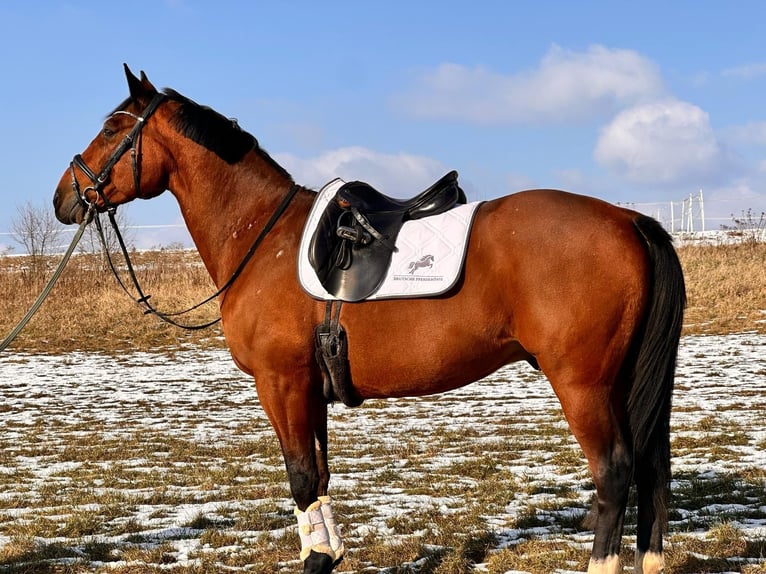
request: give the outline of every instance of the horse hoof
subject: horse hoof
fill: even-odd
[[[304,567],[303,574],[330,574],[337,563],[334,562],[333,558],[326,554],[316,552],[312,550],[304,562]]]

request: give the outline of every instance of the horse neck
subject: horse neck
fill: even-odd
[[[248,250],[293,184],[285,174],[280,173],[256,152],[251,152],[238,163],[231,165],[216,157],[211,158],[211,152],[204,152],[206,156],[203,162],[196,154],[180,154],[178,168],[171,177],[168,187],[177,199],[189,232],[210,275],[218,287],[222,286],[240,263]]]

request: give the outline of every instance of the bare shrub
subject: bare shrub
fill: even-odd
[[[77,249],[81,254],[89,256],[91,260],[96,261],[101,270],[109,269],[108,257],[115,261],[122,259],[122,253],[118,237],[107,215],[99,214],[102,232],[99,233],[95,219],[85,230]],[[117,210],[115,214],[115,221],[126,247],[130,251],[134,249],[135,234],[131,228],[126,210]]]
[[[759,216],[750,208],[742,212],[741,217],[736,217],[732,214],[733,225],[729,226],[724,225],[722,228],[734,235],[741,237],[743,243],[750,244],[754,244],[766,242],[766,212],[761,212]]]
[[[17,215],[11,221],[11,232],[15,241],[23,246],[25,251],[30,257],[30,273],[34,278],[44,277],[46,273],[46,257],[55,252],[59,246],[59,240],[63,231],[62,225],[57,221],[51,208],[38,206],[29,202],[17,208]]]

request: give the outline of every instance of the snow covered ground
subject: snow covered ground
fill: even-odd
[[[117,544],[139,534],[146,540],[154,536],[171,549],[173,564],[193,563],[206,544],[194,522],[234,516],[244,508],[251,513],[269,506],[270,527],[251,526],[247,536],[237,531],[238,540],[257,537],[262,529],[275,535],[292,529],[291,503],[274,435],[259,405],[251,381],[236,369],[226,351],[192,349],[168,355],[139,353],[115,356],[82,353],[36,356],[0,354],[0,552],[34,522],[45,519],[58,525],[47,537],[35,532],[35,540],[79,547],[87,539]],[[369,402],[357,409],[331,407],[331,487],[350,547],[371,533],[396,537],[399,525],[415,524],[418,516],[432,512],[459,515],[488,485],[503,497],[499,504],[487,504],[483,519],[496,536],[498,550],[531,538],[565,538],[573,544],[588,544],[591,533],[568,526],[588,508],[593,491],[587,468],[561,416],[558,403],[545,379],[524,364],[507,367],[478,383],[438,396]],[[680,354],[673,413],[674,495],[670,536],[705,537],[711,526],[725,521],[737,527],[747,540],[766,540],[766,336],[755,334],[683,338]],[[69,539],[60,525],[83,508],[102,515],[111,512],[84,535],[82,529]],[[633,515],[626,520],[628,546]],[[93,560],[93,572],[103,563]]]

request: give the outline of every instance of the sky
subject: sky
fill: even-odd
[[[470,200],[486,200],[534,187],[559,188],[635,207],[669,222],[669,204],[675,202],[673,217],[680,217],[682,201],[691,197],[693,214],[699,216],[701,190],[707,229],[730,225],[750,209],[756,221],[766,209],[766,61],[766,3],[758,1],[490,1],[267,1],[135,0],[128,2],[30,0],[0,3],[0,173],[0,253],[16,244],[8,233],[21,205],[49,208],[54,189],[72,157],[83,150],[99,130],[106,114],[128,95],[122,64],[127,63],[136,74],[143,69],[157,88],[169,87],[238,121],[300,183],[317,189],[333,178],[368,181],[390,196],[412,196],[449,170],[456,169]],[[179,212],[171,193],[154,200],[133,202],[122,214],[139,248],[187,240]]]

